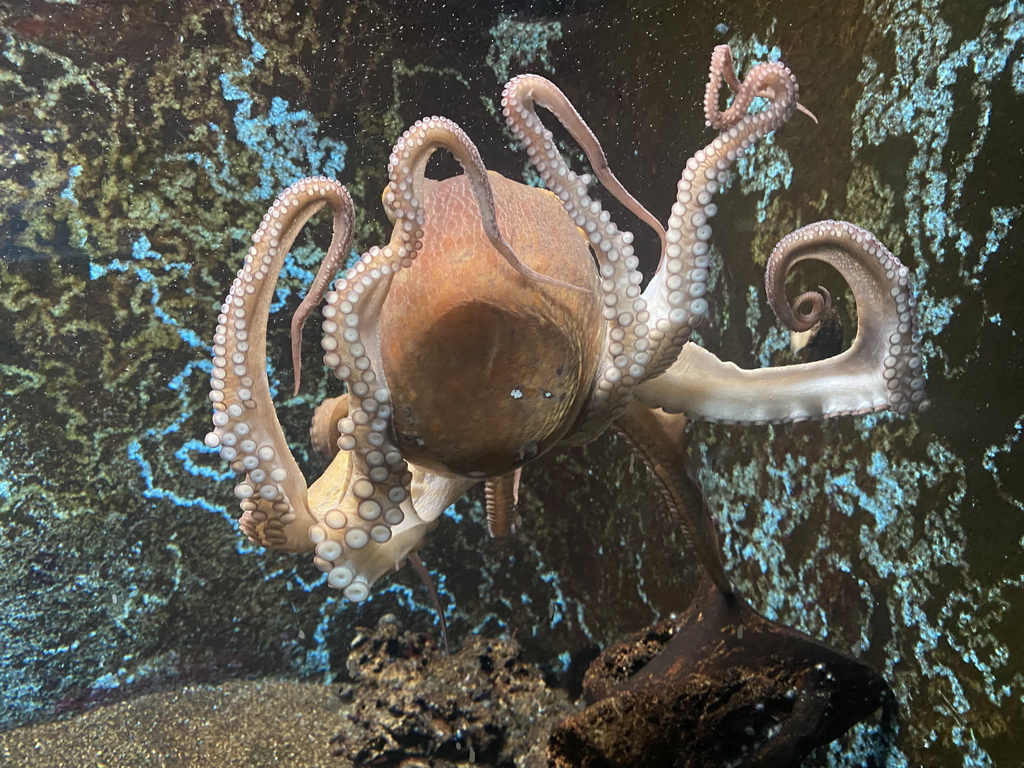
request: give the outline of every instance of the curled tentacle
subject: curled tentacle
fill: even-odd
[[[589,128],[559,89],[544,78],[532,74],[511,79],[503,93],[502,104],[508,125],[522,143],[547,188],[558,196],[570,217],[586,234],[598,262],[607,331],[606,348],[585,418],[575,428],[569,439],[584,442],[603,432],[611,421],[623,412],[630,399],[632,387],[639,381],[649,360],[647,333],[647,305],[640,292],[642,276],[637,269],[639,261],[633,253],[633,233],[620,230],[597,200],[591,198],[588,192],[589,177],[576,175],[568,166],[534,109],[537,104],[551,111],[584,149],[598,177],[613,196],[655,230],[665,246],[665,234],[661,224],[626,191],[611,172],[600,145]]]
[[[775,312],[791,327],[800,324],[784,295],[785,278],[792,265],[811,258],[835,266],[850,286],[857,303],[858,333],[850,348],[834,358],[803,364],[745,371],[692,344],[686,346],[669,371],[637,388],[637,398],[647,404],[700,419],[730,423],[770,423],[859,414],[891,409],[902,414],[927,410],[921,354],[920,337],[908,269],[870,233],[844,221],[823,221],[802,228],[780,240],[769,260],[766,279],[769,300]]]
[[[650,334],[652,359],[644,378],[656,376],[670,366],[691,334],[707,314],[708,304],[704,296],[708,280],[710,226],[707,221],[718,211],[711,199],[727,179],[728,169],[740,154],[756,141],[785,123],[793,113],[798,99],[798,85],[791,71],[780,63],[760,63],[751,69],[741,84],[734,75],[728,46],[719,46],[714,52],[704,104],[707,123],[723,131],[716,139],[688,161],[677,187],[677,197],[669,220],[667,258],[644,292],[651,315]],[[734,102],[724,113],[718,110],[718,93],[723,80],[731,84],[736,91]],[[764,94],[771,102],[764,110],[752,114],[747,111],[755,97]]]
[[[704,105],[706,124],[720,131],[726,130],[740,121],[746,113],[755,96],[772,100],[775,94],[770,86],[755,93],[744,93],[742,98],[739,97],[742,87],[736,75],[731,50],[728,45],[718,45],[713,52],[710,67],[710,78],[705,92]],[[721,86],[723,80],[737,97],[726,111],[719,111],[718,102]],[[795,108],[817,123],[817,118],[813,113],[801,104],[797,103]]]
[[[240,526],[250,539],[263,546],[294,551],[306,551],[311,547],[306,532],[315,519],[308,505],[306,484],[286,442],[271,398],[266,368],[266,327],[277,278],[294,239],[311,216],[328,204],[334,210],[334,234],[332,248],[351,240],[352,203],[342,184],[324,177],[298,181],[277,198],[252,239],[253,243],[222,307],[214,340],[210,399],[214,409],[214,429],[205,437],[207,446],[220,448],[220,455],[237,471],[246,475],[234,488],[242,510]]]
[[[812,329],[832,307],[831,294],[822,286],[818,286],[816,290],[808,291],[801,294],[791,302],[788,317],[779,317],[793,332],[803,332]]]
[[[785,278],[794,265],[808,259],[823,261],[837,269],[851,287],[856,303],[858,322],[857,335],[850,350],[851,356],[874,353],[881,365],[880,373],[888,393],[888,407],[902,414],[927,409],[929,402],[925,397],[916,302],[910,283],[909,270],[871,233],[845,221],[823,221],[799,229],[781,240],[776,246],[768,261],[765,280],[768,299],[777,316],[793,330],[802,330],[785,298]]]

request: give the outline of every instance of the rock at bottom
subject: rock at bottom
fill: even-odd
[[[705,578],[688,610],[679,619],[662,621],[603,652],[589,669],[583,686],[589,707],[556,726],[547,749],[550,764],[556,768],[636,768],[726,766],[793,767],[814,748],[828,743],[893,698],[885,680],[867,664],[831,649],[810,637],[766,620],[737,595],[725,596]]]
[[[521,649],[514,640],[470,636],[456,654],[446,654],[424,635],[401,630],[392,618],[384,617],[376,629],[357,637],[348,658],[348,670],[354,682],[342,688],[343,713],[341,730],[334,738],[335,754],[360,767],[389,768],[451,768],[460,767],[546,768],[544,748],[553,725],[578,710],[563,691],[547,687],[538,668],[521,660]]]

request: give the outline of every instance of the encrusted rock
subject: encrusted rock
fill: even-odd
[[[333,740],[337,754],[357,766],[416,768],[453,768],[457,766],[501,766],[505,768],[542,768],[548,765],[543,752],[552,727],[559,721],[578,711],[563,691],[547,687],[538,668],[521,660],[521,649],[514,640],[468,637],[456,653],[448,655],[426,636],[402,630],[392,617],[384,617],[376,629],[356,637],[348,659],[348,670],[354,682],[345,685],[340,694],[346,705],[341,730]]]
[[[604,651],[591,666],[584,681],[584,692],[591,706],[558,725],[550,738],[549,757],[554,768],[707,768],[723,766],[791,768],[814,749],[828,743],[893,698],[883,678],[865,663],[832,649],[802,633],[773,623],[758,614],[738,595],[725,596],[705,577],[688,611],[676,620],[665,620]]]

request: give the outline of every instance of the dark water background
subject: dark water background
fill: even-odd
[[[1019,764],[1024,716],[1024,527],[1021,254],[1024,5],[1016,1],[704,2],[335,3],[315,2],[0,2],[0,670],[0,728],[143,690],[234,674],[282,672],[329,677],[341,668],[354,629],[392,611],[413,627],[434,628],[425,593],[407,568],[358,607],[336,599],[307,559],[255,552],[235,531],[235,501],[224,465],[201,445],[208,426],[209,347],[219,306],[253,231],[275,195],[299,177],[324,173],[348,184],[360,210],[356,243],[363,250],[388,236],[379,202],[390,147],[406,126],[428,113],[452,117],[473,137],[489,167],[515,179],[532,176],[499,117],[501,85],[514,73],[537,71],[558,83],[595,130],[619,179],[656,215],[666,218],[685,159],[713,138],[700,114],[708,60],[714,44],[732,44],[739,69],[779,55],[793,69],[819,125],[798,116],[741,162],[713,223],[717,265],[704,344],[742,367],[787,362],[788,338],[768,310],[762,287],[764,261],[779,236],[819,218],[844,218],[874,231],[916,276],[932,411],[910,420],[885,415],[778,427],[692,426],[692,457],[721,530],[732,576],[756,609],[868,660],[884,671],[902,705],[897,734],[869,722],[818,760],[829,765],[1013,766]],[[524,529],[509,545],[487,541],[477,492],[456,506],[423,553],[449,601],[452,634],[512,632],[557,681],[572,684],[597,648],[687,605],[697,573],[682,538],[659,513],[658,496],[621,441],[610,438],[544,458],[526,471]],[[288,435],[302,446],[311,410],[336,384],[308,362],[305,394],[291,398],[285,328],[329,237],[325,220],[296,248],[282,284],[270,343],[277,404]],[[307,333],[307,361],[316,355],[316,333]]]

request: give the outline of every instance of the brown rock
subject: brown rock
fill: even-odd
[[[333,738],[337,755],[348,759],[356,766],[447,768],[457,766],[509,766],[543,768],[547,763],[543,751],[553,725],[577,710],[563,691],[548,688],[538,668],[521,660],[521,650],[514,640],[470,636],[456,653],[448,655],[424,635],[402,631],[392,618],[386,616],[373,632],[357,637],[348,659],[348,671],[355,681],[341,690],[344,706],[341,731]]]
[[[552,767],[561,768],[751,766],[762,768],[795,766],[812,750],[835,739],[893,697],[883,678],[863,662],[831,649],[810,637],[766,620],[737,595],[725,596],[705,578],[687,612],[677,620],[665,620],[606,650],[592,665],[583,684],[590,707],[559,724],[551,736],[548,752]]]

